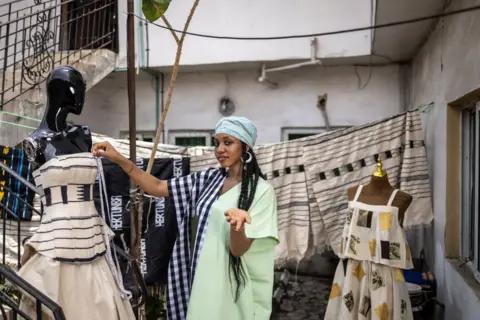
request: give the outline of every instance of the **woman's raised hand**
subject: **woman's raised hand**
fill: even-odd
[[[94,156],[104,157],[105,158],[117,164],[124,158],[109,142],[105,141],[103,142],[95,143],[92,148],[92,152]]]
[[[230,209],[226,211],[225,212],[224,214],[228,223],[230,224],[232,229],[236,231],[242,231],[244,227],[245,222],[246,223],[250,224],[251,220],[247,212],[243,210],[234,208],[235,209]]]

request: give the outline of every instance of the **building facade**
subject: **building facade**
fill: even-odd
[[[480,29],[480,11],[473,11],[418,23],[389,27],[384,24],[480,5],[480,0],[427,0],[381,1],[367,0],[325,1],[305,0],[293,8],[292,1],[276,0],[229,2],[218,0],[201,1],[189,31],[207,35],[237,37],[263,37],[321,33],[358,28],[363,30],[322,36],[277,40],[234,40],[216,39],[187,35],[183,51],[180,70],[165,127],[163,143],[183,145],[211,145],[213,128],[220,118],[229,114],[247,116],[259,127],[258,143],[271,143],[322,132],[327,129],[359,125],[430,104],[422,113],[433,194],[432,198],[435,217],[433,227],[409,234],[418,248],[424,248],[428,264],[437,277],[439,300],[445,304],[446,319],[477,319],[480,312],[480,229],[479,225],[480,153],[480,64],[478,60]],[[91,75],[85,108],[81,115],[71,118],[72,122],[86,124],[95,132],[113,137],[125,137],[128,132],[128,109],[126,69],[126,0],[119,0],[114,18],[118,43],[109,50],[114,53],[114,66],[100,67],[96,73],[85,67],[84,74]],[[136,20],[136,95],[138,140],[152,140],[162,111],[176,50],[175,40],[168,30]],[[172,1],[166,16],[174,28],[182,29],[193,1]],[[42,98],[33,113],[25,100],[16,100],[2,108],[19,114],[40,117],[42,113]],[[9,55],[4,36],[0,41],[0,56],[2,64]],[[0,30],[4,27],[8,6],[0,8]],[[90,64],[99,67],[106,54],[91,54],[97,59]],[[318,107],[319,99],[325,101],[326,119]],[[31,132],[29,128],[21,128],[14,140]],[[82,49],[81,41],[64,46],[77,50]],[[310,65],[289,69],[290,65],[311,61]],[[140,14],[141,1],[136,1],[136,13]],[[283,68],[279,71],[261,73],[272,68]],[[2,78],[11,81],[3,68]],[[364,29],[370,26],[380,27],[373,30]],[[85,58],[78,58],[80,68]],[[11,94],[2,88],[2,95]],[[56,59],[63,64],[63,56]]]
[[[329,36],[274,40],[223,40],[187,35],[182,52],[181,65],[166,123],[162,142],[172,144],[211,145],[211,133],[217,121],[227,114],[248,116],[259,128],[259,143],[272,143],[303,135],[322,133],[328,125],[335,128],[357,125],[387,117],[405,110],[403,62],[411,57],[412,48],[420,44],[422,39],[413,35],[404,43],[393,43],[389,38],[404,34],[404,30],[391,30],[386,33],[381,31],[366,30],[334,34]],[[320,33],[367,27],[401,18],[399,12],[407,17],[413,7],[407,2],[402,9],[381,5],[369,0],[340,2],[330,0],[321,2],[309,0],[292,10],[290,2],[272,0],[246,4],[228,4],[218,0],[201,2],[196,11],[189,30],[196,33],[219,36],[248,37],[285,36]],[[138,70],[136,82],[137,137],[142,140],[150,141],[154,135],[165,96],[176,51],[176,42],[169,31],[138,19],[136,25],[136,63]],[[128,111],[126,81],[126,39],[125,22],[126,1],[119,1],[119,53],[117,57],[117,70],[89,91],[85,111],[74,122],[88,122],[94,131],[114,137],[126,137],[128,130]],[[166,17],[175,29],[182,29],[193,1],[173,2],[167,12]],[[326,97],[326,119],[317,106],[319,97]],[[430,27],[431,23],[419,25],[424,36]],[[310,65],[289,69],[292,65],[312,61]],[[403,49],[388,53],[391,43]],[[267,70],[265,81],[260,81],[262,70]],[[229,110],[223,110],[225,98],[229,101]],[[433,11],[420,8],[419,13]],[[269,72],[273,68],[285,69]],[[160,19],[157,24],[165,25]]]

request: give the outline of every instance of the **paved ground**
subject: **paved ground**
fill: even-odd
[[[272,320],[323,320],[328,301],[332,279],[319,277],[299,276],[295,279],[295,275],[292,275],[287,288],[287,293],[284,297],[281,303],[280,310],[278,310],[272,315]]]

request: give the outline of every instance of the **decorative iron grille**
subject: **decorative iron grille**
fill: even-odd
[[[72,65],[89,56],[98,50],[105,49],[117,52],[117,0],[17,0],[0,5],[0,110],[6,104],[19,96],[43,83],[52,69],[60,65]]]

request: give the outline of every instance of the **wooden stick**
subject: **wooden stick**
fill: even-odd
[[[178,72],[183,43],[189,26],[200,0],[195,0],[185,24],[183,32],[179,40],[178,37],[172,29],[171,31],[177,43],[177,52],[167,93],[167,97],[163,112],[159,123],[154,141],[153,148],[149,160],[146,172],[151,174],[155,155],[164,125],[171,101],[176,79]],[[135,241],[138,246],[136,249],[140,258],[141,255],[142,224],[142,212],[143,207],[142,207],[144,196],[144,191],[140,190],[140,197],[137,220],[136,241]],[[145,319],[146,318],[144,305],[139,312],[141,313],[140,318]],[[163,14],[162,16],[163,20],[167,26],[171,29],[171,26]]]
[[[170,24],[165,15],[162,15],[162,19],[166,25],[170,30],[178,46],[180,42],[180,40]]]
[[[148,164],[146,172],[150,173],[152,168],[155,155],[164,126],[164,124],[169,108],[171,101],[176,79],[177,77],[182,50],[184,39],[185,41],[186,31],[187,31],[196,9],[199,3],[199,0],[195,0],[188,17],[182,34],[179,43],[177,47],[177,51],[172,73],[168,90],[165,104],[157,130],[155,138],[153,142],[153,147]]]

